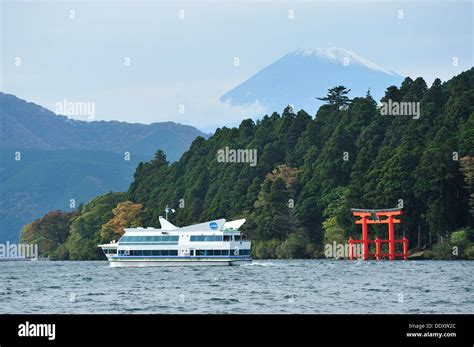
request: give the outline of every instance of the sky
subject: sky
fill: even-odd
[[[266,1],[262,0],[218,1],[23,1],[1,0],[1,69],[0,90],[43,106],[53,111],[64,101],[94,103],[95,113],[93,120],[114,120],[144,123],[168,121],[192,125],[209,133],[218,127],[238,125],[242,119],[250,118],[263,111],[259,104],[237,107],[219,101],[219,97],[287,53],[299,49],[339,47],[351,50],[383,67],[413,78],[421,76],[430,84],[437,77],[446,80],[473,66],[473,4],[472,0],[420,1]],[[85,115],[74,115],[76,119],[91,120]],[[235,66],[235,57],[240,63]]]

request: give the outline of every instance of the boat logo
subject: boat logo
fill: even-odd
[[[210,229],[215,230],[219,229],[218,228],[218,224],[215,222],[211,222],[209,225]]]

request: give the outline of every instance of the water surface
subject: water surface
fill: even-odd
[[[227,313],[231,314],[248,313],[474,313],[474,262],[464,261],[375,261],[293,260],[258,260],[242,266],[220,267],[180,267],[110,268],[106,261],[62,262],[39,261],[35,262],[0,262],[0,313],[184,313]]]

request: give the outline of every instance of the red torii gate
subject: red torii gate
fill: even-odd
[[[357,209],[353,208],[351,210],[354,216],[360,217],[360,219],[355,222],[362,225],[362,240],[355,240],[350,237],[349,240],[349,259],[352,260],[355,258],[360,257],[360,255],[354,255],[353,245],[358,243],[363,244],[362,256],[363,260],[369,260],[370,256],[374,256],[378,260],[387,257],[391,260],[395,260],[396,257],[403,257],[406,261],[408,257],[408,240],[405,236],[400,240],[395,240],[394,224],[398,224],[402,221],[393,217],[404,214],[400,208],[378,210],[370,209]],[[376,237],[375,241],[368,238],[368,224],[388,224],[388,240],[384,240]],[[381,247],[382,243],[389,243],[389,254],[381,254]],[[403,253],[395,253],[395,243],[403,243]],[[369,252],[369,243],[376,243],[376,254],[370,254]],[[385,219],[380,219],[380,217],[388,217]]]

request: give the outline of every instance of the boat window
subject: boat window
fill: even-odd
[[[195,251],[196,256],[229,256],[229,250],[197,250]]]
[[[229,238],[230,236],[214,235],[209,235],[205,236],[201,235],[190,236],[190,241],[195,242],[222,242],[224,237],[224,240],[228,241],[230,240]],[[227,236],[227,240],[226,238]]]
[[[176,250],[131,250],[129,253],[130,256],[176,256],[178,255],[178,251]],[[118,254],[121,256],[127,256],[126,251],[122,250],[120,250]]]
[[[142,243],[177,243],[179,239],[179,236],[126,236],[128,237],[123,237],[118,241],[122,244],[127,243],[135,243],[133,244]]]
[[[234,240],[236,241],[240,241],[241,237],[240,235],[234,235]]]
[[[223,239],[225,243],[226,242],[231,241],[231,236],[229,235],[224,235]]]

